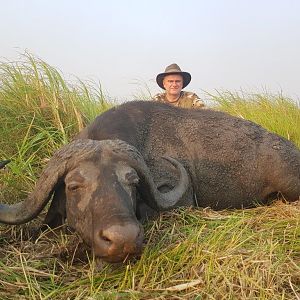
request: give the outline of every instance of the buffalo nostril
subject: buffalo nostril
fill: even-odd
[[[100,239],[106,243],[109,244],[113,243],[112,239],[106,235],[101,232],[100,235]]]
[[[103,235],[102,239],[107,242],[111,242],[112,241],[108,238],[104,236]]]

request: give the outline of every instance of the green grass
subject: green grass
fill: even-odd
[[[54,151],[67,142],[97,115],[113,106],[106,101],[100,87],[79,81],[72,85],[66,82],[61,74],[55,69],[43,61],[28,54],[24,54],[19,62],[4,62],[0,63],[0,151],[0,159],[8,158],[12,159],[10,167],[14,176],[7,175],[3,177],[4,185],[10,186],[0,193],[10,192],[10,187],[16,188],[20,190],[30,191],[40,170],[51,156]],[[19,197],[20,193],[15,195]]]
[[[299,112],[300,108],[297,102],[280,94],[274,95],[266,93],[264,94],[254,94],[234,93],[227,91],[228,92],[218,93],[214,95],[210,95],[212,100],[214,100],[217,105],[217,109],[222,110],[236,116],[256,122],[269,130],[283,136],[289,140],[292,140],[300,148],[300,114]]]
[[[125,264],[108,264],[93,258],[78,236],[60,230],[44,232],[35,240],[29,238],[40,223],[42,216],[30,223],[22,226],[0,226],[0,299],[171,299],[300,299],[300,201],[292,204],[277,202],[270,206],[246,210],[237,210],[216,212],[209,209],[181,209],[164,213],[145,224],[145,240],[143,254],[139,260],[133,260]],[[26,53],[19,62],[4,62],[0,64],[0,159],[12,158],[8,171],[0,171],[0,202],[16,202],[31,190],[40,171],[55,150],[70,140],[77,132],[97,115],[113,105],[105,100],[100,88],[93,84],[88,84],[79,80],[72,85],[66,82],[61,73],[46,63]],[[223,110],[243,118],[253,120],[272,131],[284,136],[300,146],[300,108],[294,101],[280,95],[252,95],[224,92],[209,96],[215,103],[214,109]]]

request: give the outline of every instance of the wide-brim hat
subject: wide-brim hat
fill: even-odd
[[[169,75],[178,74],[182,76],[183,80],[183,88],[184,88],[190,83],[191,79],[191,74],[187,72],[181,71],[180,67],[176,64],[175,63],[166,67],[165,72],[157,75],[156,80],[157,84],[163,89],[165,89],[163,85],[163,80],[165,76]]]

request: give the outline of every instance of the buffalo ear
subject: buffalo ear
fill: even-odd
[[[117,166],[116,173],[117,176],[119,181],[126,184],[127,185],[137,185],[139,182],[139,177],[135,169],[127,165],[122,165],[124,164]]]
[[[133,185],[137,185],[139,182],[139,178],[135,170],[133,169],[125,175],[125,180],[126,180],[128,184]]]

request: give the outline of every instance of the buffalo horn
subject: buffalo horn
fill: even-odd
[[[67,163],[69,159],[77,150],[77,146],[71,143],[63,147],[54,154],[41,174],[33,191],[29,194],[25,200],[11,205],[7,204],[0,204],[0,222],[2,223],[14,225],[25,223],[35,218],[42,210],[46,205],[51,197],[52,194],[59,182],[66,172]]]
[[[149,169],[146,164],[142,156],[137,149],[121,141],[119,141],[120,150],[123,146],[125,154],[131,157],[131,165],[137,172],[141,180],[141,187],[139,190],[143,198],[147,203],[151,207],[156,210],[166,210],[175,207],[178,202],[183,198],[187,191],[189,186],[189,176],[186,170],[182,164],[177,160],[173,158],[169,157],[161,157],[170,162],[174,166],[175,166],[179,174],[179,181],[177,185],[170,191],[165,193],[161,193],[157,188],[154,182]],[[117,140],[113,141],[117,143]]]

